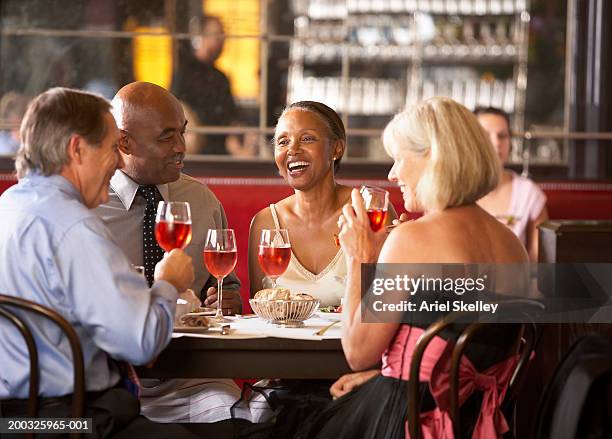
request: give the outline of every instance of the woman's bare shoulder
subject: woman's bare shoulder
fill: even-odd
[[[354,188],[352,187],[338,184],[337,186],[336,184],[336,192],[339,194],[340,198],[345,198],[349,200],[350,203],[350,197],[351,193]]]
[[[282,227],[287,227],[288,221],[294,211],[295,195],[293,194],[273,204],[280,223]],[[274,228],[276,227],[272,213],[271,206],[267,206],[256,214],[253,218],[251,228],[257,225],[260,228]]]
[[[282,199],[275,203],[275,207],[277,211],[281,214],[285,214],[284,213],[293,211],[296,200],[295,194],[292,194],[287,197]]]
[[[454,262],[519,262],[524,260],[526,253],[520,242],[511,231],[485,212],[480,209],[469,208],[438,212],[423,217],[418,220],[402,224],[393,230],[385,243],[381,257],[388,258],[387,262],[449,263]]]
[[[418,220],[406,222],[394,228],[387,238],[382,248],[379,260],[381,262],[428,262],[432,246],[432,231],[427,221],[422,218]]]
[[[523,262],[527,257],[526,251],[521,243],[511,230],[487,212],[479,207],[474,206],[468,209],[458,210],[455,220],[455,226],[453,234],[457,239],[449,238],[449,242],[455,243],[459,247],[457,250],[464,253],[468,259],[477,262]]]
[[[421,237],[425,234],[429,234],[431,230],[429,223],[430,223],[427,217],[422,217],[418,219],[411,221],[407,221],[400,224],[391,231],[389,237],[395,236],[400,236],[404,238],[414,238],[416,239]]]
[[[250,230],[257,229],[261,229],[273,227],[274,223],[272,215],[270,206],[268,206],[256,213],[251,222]]]
[[[491,247],[495,249],[496,252],[497,262],[503,263],[516,262],[528,262],[529,258],[528,254],[524,246],[512,231],[512,230],[494,218],[492,220],[492,232],[489,238],[492,243]]]

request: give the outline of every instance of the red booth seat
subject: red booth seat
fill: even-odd
[[[544,182],[539,184],[546,194],[547,198],[547,206],[550,219],[559,219],[592,220],[590,219],[607,220],[612,219],[612,183],[572,182]]]

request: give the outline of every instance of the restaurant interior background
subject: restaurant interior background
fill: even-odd
[[[192,66],[186,63],[199,34],[198,17],[201,11],[222,19],[226,41],[216,65],[228,77],[238,112],[211,122],[192,120],[191,127],[204,135],[233,134],[243,147],[231,157],[212,157],[204,146],[195,149],[203,153],[189,160],[197,163],[214,161],[215,166],[200,165],[200,169],[220,175],[241,175],[245,172],[267,175],[273,172],[269,140],[276,118],[285,104],[300,99],[322,100],[341,112],[350,136],[344,166],[367,163],[374,177],[385,177],[375,164],[389,161],[380,145],[380,132],[392,115],[408,104],[433,95],[449,95],[472,109],[477,105],[501,107],[511,114],[515,136],[511,160],[521,171],[525,166],[534,178],[604,178],[612,176],[612,157],[609,139],[569,140],[562,132],[612,132],[610,56],[604,50],[610,40],[611,7],[603,1],[549,0],[83,0],[67,1],[3,0],[0,11],[0,95],[15,91],[30,97],[55,84],[90,89],[111,97],[120,86],[135,79],[146,80],[168,87]],[[3,109],[0,128],[9,129],[17,127],[19,114]]]

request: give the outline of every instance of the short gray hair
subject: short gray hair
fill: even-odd
[[[488,136],[474,115],[467,108],[451,99],[438,97],[426,100],[396,115],[383,131],[383,142],[388,154],[391,145],[395,145],[399,150],[406,149],[416,154],[423,155],[429,154],[429,163],[416,188],[416,197],[421,206],[427,211],[439,211],[449,207],[455,207],[475,202],[497,186],[500,175],[501,165]]]
[[[15,164],[18,178],[22,177],[31,171],[37,171],[47,176],[60,173],[69,160],[67,153],[67,147],[72,135],[76,134],[82,136],[86,142],[93,146],[99,146],[105,134],[105,114],[111,110],[109,101],[98,95],[82,91],[67,88],[57,87],[49,90],[37,96],[29,105],[21,124],[21,145],[16,155]]]

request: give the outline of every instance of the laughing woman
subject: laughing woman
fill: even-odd
[[[346,274],[346,264],[343,251],[336,245],[335,235],[339,232],[337,221],[343,205],[350,201],[351,188],[338,184],[334,177],[346,148],[346,135],[344,125],[335,111],[322,103],[311,101],[299,101],[288,106],[278,120],[273,141],[275,161],[281,175],[294,190],[294,194],[260,211],[253,219],[250,230],[249,245],[249,271],[251,296],[267,285],[258,262],[258,248],[261,229],[288,229],[292,253],[287,270],[278,280],[278,286],[288,288],[294,292],[307,293],[321,300],[321,306],[333,306],[339,304],[344,292],[344,281]],[[387,221],[391,222],[397,215],[390,205]]]

